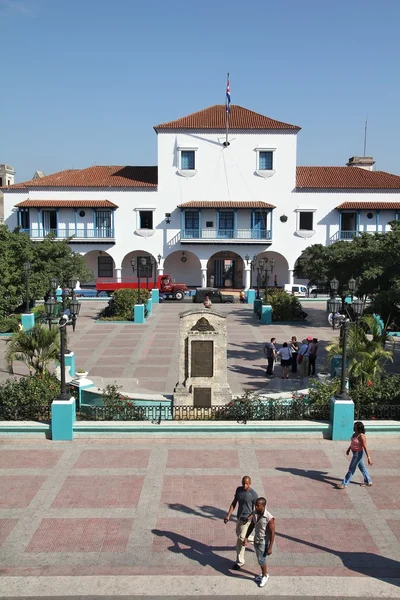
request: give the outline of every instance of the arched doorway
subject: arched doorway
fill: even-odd
[[[138,274],[139,264],[140,266],[140,277],[148,281],[154,281],[157,277],[157,268],[158,264],[157,261],[149,252],[141,250],[136,250],[126,254],[121,263],[121,277],[122,281],[136,281]],[[131,265],[133,260],[133,266]]]
[[[207,265],[207,283],[210,287],[225,288],[243,288],[244,265],[243,260],[237,253],[230,251],[221,251],[212,255],[209,259]]]
[[[257,267],[260,260],[264,260],[262,282],[262,287],[265,287],[266,282],[268,281],[268,287],[284,287],[285,284],[289,283],[289,266],[288,262],[284,256],[276,252],[270,251],[266,251],[256,255],[255,265],[252,271],[251,280],[253,288],[257,286],[258,271]],[[274,261],[272,270],[272,261]]]
[[[103,251],[95,250],[87,252],[84,256],[85,262],[88,268],[93,272],[94,276],[94,281],[86,282],[80,282],[89,285],[94,285],[97,278],[111,278],[115,277],[115,262],[113,258],[107,252]]]
[[[165,258],[163,270],[165,274],[169,274],[175,282],[184,283],[190,287],[201,287],[201,267],[199,258],[191,252],[184,250],[186,251],[174,251]]]

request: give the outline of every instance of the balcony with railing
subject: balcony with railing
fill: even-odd
[[[89,227],[83,226],[79,227],[56,228],[56,229],[40,227],[25,229],[22,228],[21,231],[29,234],[30,238],[34,240],[42,240],[50,234],[56,239],[63,239],[72,238],[76,241],[84,241],[93,240],[97,242],[102,241],[106,242],[115,240],[114,228],[106,227]]]
[[[255,228],[251,229],[226,229],[198,228],[196,229],[182,229],[180,233],[180,239],[181,243],[223,243],[227,241],[231,243],[254,243],[261,242],[263,243],[272,241],[272,234],[271,230]]]
[[[362,230],[342,230],[337,232],[328,239],[331,244],[338,241],[350,241],[359,236],[365,233],[369,234],[380,233],[384,233],[384,231]]]

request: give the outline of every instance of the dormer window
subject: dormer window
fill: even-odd
[[[256,169],[255,174],[266,179],[270,177],[275,174],[274,163],[274,156],[275,148],[263,148],[257,148],[255,149],[257,157],[256,160]]]
[[[197,148],[191,147],[178,147],[178,174],[182,176],[187,178],[192,177],[197,173]]]
[[[258,169],[261,170],[272,170],[273,168],[273,152],[271,151],[259,151],[258,156]]]
[[[194,170],[195,168],[195,151],[193,150],[181,150],[180,165],[181,170]]]

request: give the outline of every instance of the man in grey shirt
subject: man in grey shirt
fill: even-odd
[[[245,563],[245,546],[243,545],[252,517],[258,495],[251,487],[251,479],[248,475],[242,478],[242,485],[236,489],[234,498],[224,519],[225,524],[228,522],[237,504],[238,504],[236,532],[237,537],[236,550],[236,563],[231,567],[235,570],[240,570]]]

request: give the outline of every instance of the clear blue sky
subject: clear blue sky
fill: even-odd
[[[29,179],[38,168],[47,174],[69,168],[82,168],[95,164],[156,164],[156,136],[152,126],[225,101],[226,71],[231,73],[231,102],[303,128],[298,138],[298,165],[344,165],[349,156],[363,154],[364,121],[368,114],[368,136],[367,153],[375,157],[377,169],[400,174],[399,142],[400,138],[400,0],[335,0],[270,0],[247,2],[240,0],[202,0],[194,3],[158,0],[0,0],[2,60],[0,162],[15,166],[17,182]]]

